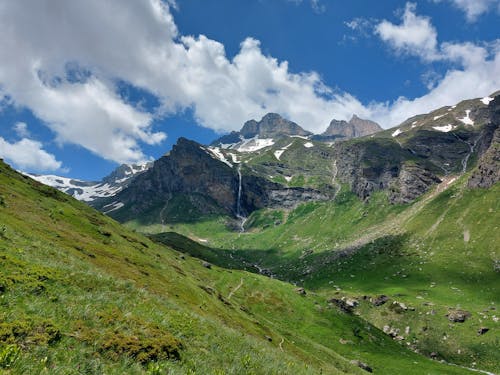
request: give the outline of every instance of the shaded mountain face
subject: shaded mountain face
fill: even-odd
[[[181,137],[170,153],[157,160],[150,169],[138,177],[125,189],[99,205],[101,210],[122,221],[132,220],[139,217],[148,222],[163,222],[171,220],[194,220],[207,215],[222,214],[236,216],[245,215],[257,209],[267,207],[279,207],[290,208],[301,202],[328,199],[328,195],[313,189],[303,188],[291,188],[272,182],[265,178],[253,174],[246,168],[235,162],[231,163],[214,150]]]
[[[140,220],[150,223],[173,221],[194,221],[209,215],[245,216],[258,209],[271,207],[290,208],[302,202],[322,200],[331,198],[342,184],[362,199],[368,199],[377,191],[385,191],[391,203],[410,203],[442,180],[455,178],[478,165],[469,182],[471,187],[487,187],[499,180],[499,149],[500,95],[485,98],[468,100],[449,107],[444,107],[424,115],[416,116],[404,122],[400,126],[364,137],[331,143],[318,141],[302,135],[308,133],[293,123],[273,114],[266,115],[260,122],[248,121],[241,131],[225,137],[236,137],[239,142],[221,147],[206,146],[181,138],[170,153],[156,161],[151,168],[127,181],[131,171],[124,167],[101,182],[108,190],[91,204],[121,221]],[[349,123],[332,127],[346,130],[343,134],[352,135],[361,134],[359,129],[350,133],[346,131],[361,124],[368,124],[363,131],[374,131],[376,126],[354,116]],[[65,181],[61,179],[58,183],[63,191],[69,185],[82,197],[86,187],[95,190],[93,183],[78,181]],[[116,191],[110,191],[113,182],[127,183],[126,188],[118,187]]]
[[[120,166],[110,174],[99,181],[85,181],[52,175],[45,175],[27,174],[32,178],[46,185],[51,186],[91,205],[95,205],[98,200],[113,196],[127,186],[133,178],[142,173],[152,166],[152,163],[147,163],[143,164],[135,165],[124,164]]]
[[[290,136],[296,136],[307,137],[313,134],[305,130],[295,123],[285,119],[279,115],[274,113],[269,113],[263,117],[260,121],[253,120],[247,121],[239,132],[233,132],[218,139],[211,144],[213,146],[238,150],[239,151],[256,151],[272,145],[278,140]]]
[[[361,137],[373,134],[383,130],[378,124],[372,121],[362,119],[354,115],[349,122],[341,120],[332,120],[328,128],[321,134],[314,137],[314,139],[322,141],[332,141],[338,139],[343,140]]]

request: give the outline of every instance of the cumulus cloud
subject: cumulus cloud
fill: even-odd
[[[0,157],[1,157],[12,163],[19,168],[32,170],[40,172],[51,171],[55,171],[60,169],[62,165],[53,155],[44,150],[41,143],[30,139],[24,138],[17,142],[10,143],[0,136]]]
[[[391,103],[373,103],[365,105],[348,93],[327,87],[316,72],[290,72],[288,61],[281,61],[263,53],[259,41],[251,38],[244,39],[236,56],[227,56],[224,45],[205,36],[180,35],[170,11],[169,3],[158,0],[124,2],[120,0],[89,0],[82,2],[59,0],[18,0],[0,3],[0,97],[8,97],[10,104],[28,108],[55,133],[57,142],[77,144],[107,159],[119,162],[135,162],[146,158],[141,148],[143,144],[160,144],[166,135],[154,127],[156,115],[169,116],[190,107],[200,125],[219,131],[238,130],[247,119],[258,119],[268,112],[278,112],[314,132],[323,131],[332,118],[348,119],[355,113],[362,117],[376,119],[384,126],[395,125],[409,116],[469,97],[493,92],[499,87],[498,58],[488,46],[445,44],[438,46],[437,33],[429,18],[417,15],[414,4],[407,4],[400,26],[384,21],[377,26],[377,34],[397,52],[418,55],[427,61],[442,59],[446,56],[457,64],[456,70],[450,70],[428,95],[414,100],[401,98]],[[125,99],[117,88],[120,82],[146,91],[159,101],[159,108],[144,110]]]
[[[421,56],[424,59],[430,61],[438,59],[437,46],[437,32],[435,28],[432,24],[429,17],[416,15],[416,3],[407,3],[402,18],[402,24],[396,25],[386,20],[384,20],[375,27],[375,31],[383,41],[387,42],[396,52],[403,54],[412,54]]]
[[[487,12],[496,8],[500,12],[500,0],[434,0],[434,2],[438,2],[447,1],[452,3],[456,7],[460,9],[465,13],[466,17],[469,22],[475,22],[478,18],[478,17]]]
[[[453,64],[454,68],[450,68],[441,79],[433,74],[423,78],[428,82],[429,93],[421,97],[412,100],[402,97],[390,103],[374,103],[369,106],[372,116],[385,124],[395,125],[414,115],[428,112],[441,106],[450,105],[467,98],[478,97],[497,91],[500,86],[500,54],[499,41],[478,45],[470,42],[456,43],[444,42],[439,45],[437,41],[437,33],[429,18],[417,15],[415,4],[407,3],[403,17],[403,22],[399,26],[386,21],[381,22],[376,28],[376,33],[398,53],[403,52],[407,54],[417,56],[427,62],[439,61]],[[419,34],[416,38],[413,34]]]

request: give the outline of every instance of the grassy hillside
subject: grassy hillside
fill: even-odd
[[[321,293],[300,294],[289,284],[250,273],[211,266],[155,243],[67,196],[22,176],[0,162],[0,371],[13,374],[125,374],[273,374],[364,373],[352,360],[364,361],[377,373],[389,374],[410,373],[437,373],[464,374],[470,371],[432,361],[416,354],[399,345],[373,326],[357,316],[345,313],[328,303]]]
[[[298,284],[326,299],[355,299],[359,305],[352,311],[379,328],[390,331],[402,345],[428,356],[469,367],[498,372],[500,360],[497,349],[500,341],[498,322],[500,297],[499,249],[500,235],[499,195],[500,188],[498,184],[487,190],[470,190],[465,188],[467,174],[456,180],[449,179],[412,205],[391,206],[382,193],[378,193],[367,203],[363,203],[350,193],[341,192],[333,203],[305,204],[290,212],[269,210],[256,212],[247,221],[245,233],[233,233],[222,218],[190,225],[178,225],[171,228],[211,248],[190,244],[178,235],[168,234],[153,235],[154,239],[223,266],[240,268],[272,275],[277,278]],[[465,322],[453,322],[447,318],[461,312],[467,315]],[[373,302],[383,294],[389,301],[376,307]],[[153,232],[159,227],[151,226],[142,230]],[[477,333],[483,328],[487,328],[488,332]]]

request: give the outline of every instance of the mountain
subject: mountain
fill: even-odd
[[[152,222],[163,223],[166,218],[170,220],[197,220],[208,215],[224,214],[235,216],[243,216],[255,210],[266,207],[292,207],[298,203],[313,200],[327,200],[328,195],[311,188],[287,187],[269,180],[253,173],[245,165],[240,163],[236,154],[225,154],[218,148],[207,147],[181,137],[172,151],[155,162],[151,168],[135,178],[128,186],[112,197],[100,202],[100,209],[123,221],[135,218]]]
[[[225,138],[214,143],[225,147],[205,146],[181,138],[171,152],[155,162],[151,169],[133,180],[125,180],[126,188],[120,185],[114,190],[107,189],[93,205],[121,221],[138,220],[144,223],[159,223],[184,221],[193,222],[212,215],[246,216],[256,210],[281,206],[292,208],[303,202],[328,200],[335,196],[341,186],[346,186],[360,198],[366,200],[379,191],[384,191],[392,204],[405,204],[413,201],[442,181],[467,172],[481,159],[484,165],[481,174],[476,176],[477,184],[492,184],[498,174],[493,152],[486,153],[496,143],[494,135],[499,124],[500,95],[494,94],[489,97],[469,100],[408,119],[399,126],[362,137],[332,143],[309,139],[308,133],[295,124],[275,114],[268,114],[259,122],[250,120],[237,135],[241,142],[230,144],[221,143]],[[365,126],[350,135],[360,135],[362,131],[373,131],[377,126],[354,116],[348,125],[353,128]],[[71,191],[78,193],[86,188],[71,183]],[[104,181],[122,181],[119,174]],[[103,181],[99,186],[110,188],[111,184]],[[95,184],[87,188],[95,192]]]
[[[313,139],[324,141],[343,140],[361,137],[373,134],[383,130],[377,123],[369,120],[365,120],[354,115],[349,122],[342,120],[332,120],[329,126],[322,134],[314,136]]]
[[[259,121],[251,120],[246,122],[239,132],[232,132],[214,141],[210,146],[236,150],[242,152],[247,152],[256,151],[274,144],[276,140],[291,136],[304,137],[308,137],[313,134],[305,130],[295,123],[285,119],[279,115],[274,113],[268,113]]]
[[[323,295],[301,289],[291,284],[237,269],[225,269],[173,250],[121,225],[68,195],[19,174],[0,161],[0,292],[3,311],[0,323],[0,370],[9,374],[72,373],[77,372],[95,374],[223,373],[228,369],[235,374],[255,373],[332,374],[364,374],[367,370],[384,374],[423,373],[471,374],[469,370],[447,365],[415,353],[358,316],[345,312]],[[177,249],[208,250],[179,236],[170,239]]]
[[[0,303],[8,313],[0,314],[0,369],[12,374],[81,372],[88,373],[223,373],[362,374],[368,372],[384,374],[449,374],[498,373],[500,360],[498,349],[498,280],[500,270],[499,231],[500,95],[470,100],[410,119],[399,126],[364,137],[332,143],[286,136],[256,153],[209,147],[181,138],[175,147],[113,196],[93,202],[109,215],[103,214],[61,192],[14,171],[0,160]],[[118,172],[111,180],[124,178]],[[111,216],[127,224],[120,226]]]
[[[52,175],[48,175],[26,174],[30,177],[46,185],[51,186],[91,205],[95,204],[95,202],[103,198],[114,196],[129,184],[133,178],[142,173],[151,167],[152,163],[143,163],[145,164],[134,165],[124,164],[120,166],[110,174],[98,182],[85,181]]]

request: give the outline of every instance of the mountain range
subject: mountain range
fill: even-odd
[[[181,137],[171,151],[154,162],[139,166],[123,166],[100,182],[87,182],[52,176],[24,176],[0,161],[0,305],[9,309],[7,314],[0,312],[0,368],[12,373],[70,373],[75,369],[87,373],[185,374],[190,373],[397,374],[494,374],[500,371],[498,314],[500,261],[498,224],[500,220],[500,91],[487,97],[468,100],[414,117],[391,129],[379,130],[370,122],[353,117],[349,122],[334,121],[323,135],[314,135],[274,113],[245,123],[242,129],[205,146]]]

